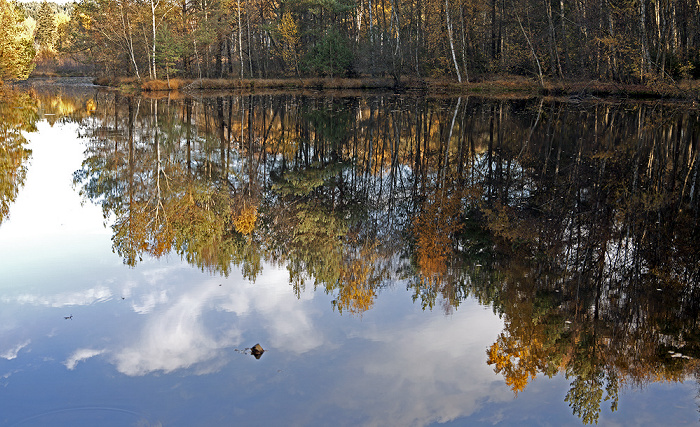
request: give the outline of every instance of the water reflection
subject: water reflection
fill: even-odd
[[[26,175],[26,163],[31,155],[31,150],[26,148],[27,141],[23,133],[36,130],[36,122],[38,118],[36,99],[29,94],[15,91],[0,85],[0,225],[9,213],[9,208],[16,198],[19,189],[23,186]]]
[[[244,343],[245,327],[234,321],[212,328],[211,311],[241,320],[254,310],[271,319],[268,333],[274,346],[299,355],[323,349],[329,335],[299,303],[309,303],[306,285],[327,293],[335,311],[368,317],[397,283],[406,287],[418,308],[467,313],[455,320],[419,325],[414,333],[389,331],[363,338],[382,343],[374,352],[387,357],[360,357],[353,366],[415,397],[414,402],[440,393],[425,389],[427,380],[459,389],[459,396],[474,395],[469,404],[447,400],[421,411],[387,411],[389,425],[447,421],[479,411],[478,393],[495,403],[510,399],[495,388],[491,371],[501,375],[514,395],[522,392],[538,377],[566,376],[569,390],[560,397],[584,423],[597,423],[603,406],[616,410],[623,390],[662,381],[679,382],[697,378],[700,261],[697,252],[700,241],[698,189],[699,114],[674,105],[593,103],[584,105],[542,100],[504,101],[469,98],[437,99],[404,96],[324,97],[309,95],[258,95],[184,99],[146,99],[102,92],[74,103],[79,106],[55,120],[77,120],[86,145],[85,161],[72,177],[85,198],[100,205],[111,224],[112,248],[129,267],[173,253],[206,272],[250,280],[249,286],[225,287],[216,279],[185,286],[177,294],[162,280],[135,295],[127,285],[118,297],[113,288],[92,287],[80,294],[20,294],[12,302],[52,308],[122,299],[133,312],[149,316],[137,333],[115,346],[84,343],[61,361],[70,370],[92,358],[107,358],[123,375],[138,376],[189,369],[199,374],[218,372],[228,363],[230,349],[254,344]],[[482,349],[468,338],[454,341],[462,329],[478,336],[481,323],[495,340]],[[464,309],[476,299],[499,315],[504,323],[495,325],[479,317],[477,308]],[[5,359],[16,357],[30,342],[20,340],[3,351]],[[455,381],[466,366],[481,366],[468,382]],[[340,401],[344,388],[362,388],[348,379],[333,392]],[[440,356],[443,372],[427,360]],[[279,292],[281,281],[294,292]]]

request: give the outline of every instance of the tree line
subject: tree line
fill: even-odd
[[[398,81],[402,76],[444,78],[464,82],[502,73],[528,76],[539,79],[596,79],[633,83],[700,76],[700,4],[686,0],[491,0],[486,2],[463,0],[83,0],[55,15],[71,16],[55,20],[54,32],[62,33],[60,50],[98,66],[98,73],[151,79],[175,76],[192,77],[265,78],[316,76],[339,77],[368,76],[392,76]],[[41,9],[35,14],[37,45],[47,42],[40,31]],[[6,0],[2,0],[3,10],[13,6]]]

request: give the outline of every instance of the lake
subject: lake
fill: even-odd
[[[698,420],[698,380],[700,372],[700,112],[692,104],[578,97],[562,99],[429,96],[417,93],[274,92],[139,96],[105,90],[78,78],[34,82],[2,91],[0,115],[0,424],[14,426],[399,425],[695,425]]]

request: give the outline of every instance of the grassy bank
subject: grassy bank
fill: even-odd
[[[160,92],[220,91],[240,91],[248,93],[267,90],[315,90],[421,92],[426,94],[505,96],[525,97],[534,96],[575,97],[620,97],[640,99],[678,99],[695,100],[700,98],[700,81],[666,82],[653,82],[646,84],[623,84],[611,82],[587,81],[545,80],[543,85],[532,79],[516,76],[497,76],[473,81],[460,83],[442,79],[429,79],[403,78],[398,84],[391,78],[359,78],[355,79],[335,78],[238,79],[183,79],[175,78],[167,80],[139,80],[135,78],[96,78],[95,83],[99,85],[114,87],[129,93],[147,92],[156,95]]]

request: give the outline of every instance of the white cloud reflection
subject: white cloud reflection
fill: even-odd
[[[110,289],[104,286],[98,286],[93,288],[78,291],[62,293],[54,295],[22,294],[14,297],[3,297],[1,302],[24,304],[39,306],[55,307],[56,308],[71,306],[83,306],[106,301],[111,299],[113,295]]]
[[[308,310],[294,295],[287,283],[286,271],[270,267],[254,284],[240,277],[232,280],[211,279],[192,287],[179,295],[174,287],[170,292],[158,291],[147,293],[131,306],[135,312],[148,315],[144,325],[135,341],[114,352],[113,361],[118,371],[131,376],[138,376],[156,372],[168,373],[181,369],[193,368],[197,374],[214,372],[227,363],[225,350],[240,345],[246,332],[244,323],[249,320],[248,316],[252,313],[267,318],[263,326],[269,335],[270,345],[298,353],[303,353],[321,345],[323,340],[319,332],[315,329]],[[206,315],[218,312],[230,313],[237,315],[229,323],[212,327],[204,322]],[[153,275],[149,275],[149,282],[157,286],[159,280],[167,280],[169,276],[160,270],[157,281],[153,281]],[[243,347],[255,344],[251,342]],[[157,305],[162,306],[154,311]]]
[[[28,346],[31,342],[29,339],[1,353],[0,354],[0,358],[5,358],[3,359],[11,360],[17,358],[19,351]]]
[[[63,364],[70,370],[75,369],[76,365],[80,362],[88,359],[102,354],[106,352],[106,350],[102,349],[101,350],[84,348],[86,349],[77,349]]]
[[[363,372],[355,378],[346,378],[332,395],[330,405],[343,401],[348,396],[353,396],[352,405],[370,416],[372,425],[428,425],[436,422],[443,423],[471,415],[481,409],[486,402],[512,401],[513,395],[500,376],[495,376],[492,367],[486,364],[486,343],[493,342],[503,327],[502,321],[473,301],[465,301],[453,315],[443,316],[432,313],[413,319],[409,318],[403,323],[394,327],[380,330],[369,330],[361,337],[367,340],[377,342],[377,348],[350,363],[350,372]],[[376,393],[363,393],[362,390],[382,390]]]
[[[114,361],[118,371],[130,376],[143,375],[153,372],[161,371],[166,373],[221,359],[222,355],[220,350],[235,344],[240,334],[236,329],[229,329],[223,336],[215,337],[203,324],[202,315],[210,300],[219,290],[211,287],[200,286],[176,298],[173,304],[162,310],[150,315],[136,342],[128,345],[115,354]],[[198,366],[199,370],[210,371],[206,367]],[[220,366],[220,361],[213,364]]]
[[[136,313],[141,314],[147,314],[154,310],[155,307],[162,304],[165,304],[169,301],[166,290],[157,291],[151,292],[140,297],[138,302],[132,302],[132,308]]]

